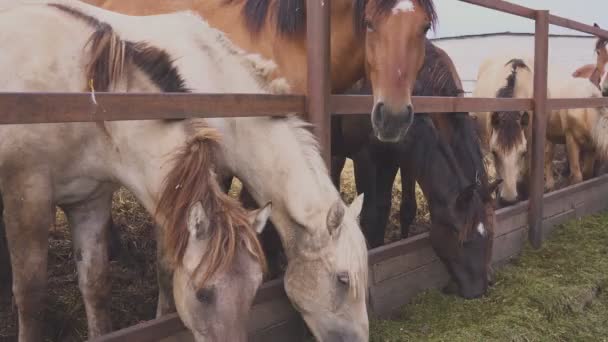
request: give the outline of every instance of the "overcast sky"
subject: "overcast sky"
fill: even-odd
[[[481,33],[512,31],[513,32],[534,32],[534,22],[528,19],[506,14],[455,0],[434,0],[439,16],[439,23],[436,35],[431,33],[430,38]],[[554,14],[589,24],[596,22],[603,28],[608,28],[608,0],[511,0],[511,2],[535,9],[548,9]],[[577,32],[550,25],[551,33],[562,34],[579,34]]]

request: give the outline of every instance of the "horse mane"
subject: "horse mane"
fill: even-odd
[[[500,126],[497,130],[497,138],[499,146],[506,150],[513,148],[516,145],[521,142],[520,126],[518,122],[521,116],[520,112],[514,111],[505,111],[503,112],[496,112],[492,113],[493,117],[497,115],[500,122]],[[519,69],[531,70],[522,59],[513,59],[508,62],[504,66],[511,65],[511,71],[506,80],[507,84],[498,90],[496,97],[499,98],[513,98],[517,79],[517,74]]]
[[[242,15],[244,16],[247,28],[254,33],[259,33],[263,27],[265,22],[269,15],[273,16],[277,32],[288,37],[293,37],[302,36],[305,32],[307,18],[306,15],[306,5],[305,0],[225,0],[226,5],[240,1],[244,1],[244,5]],[[357,35],[365,32],[364,28],[365,18],[365,10],[369,2],[374,2],[376,15],[383,15],[390,12],[398,0],[348,0],[353,1],[354,11],[353,24]],[[433,28],[436,26],[437,18],[437,14],[434,4],[432,0],[415,0],[420,3],[431,20]]]
[[[335,199],[340,199],[339,194],[328,175],[328,170],[321,156],[318,141],[316,137],[310,129],[314,126],[295,115],[289,115],[285,117],[272,118],[272,120],[285,120],[297,142],[300,147],[304,159],[307,163],[307,167],[313,175],[320,188],[335,195]],[[361,272],[349,272],[350,282],[349,293],[356,298],[360,295],[367,295],[366,290],[357,288],[357,284],[367,284],[368,280],[368,267],[357,267],[367,262],[367,253],[357,253],[360,251],[366,251],[366,242],[358,226],[350,226],[346,225],[341,230],[341,236],[344,240],[339,246],[339,252],[349,256],[344,258],[350,264],[344,268],[351,270],[361,269]],[[302,222],[298,222],[297,217],[291,217],[300,225],[305,226]],[[361,243],[361,248],[357,245]]]
[[[384,16],[390,13],[399,0],[355,0],[355,11],[354,20],[356,32],[365,32],[366,11],[367,7],[371,5],[371,15],[375,17]],[[438,17],[433,0],[411,0],[416,1],[421,5],[429,18],[432,28],[435,30],[438,19]]]
[[[430,40],[425,39],[425,57],[423,65],[418,75],[414,91],[414,95],[419,96],[444,96],[455,97],[463,95],[465,91],[461,88],[459,79],[455,79],[458,75],[454,75],[451,67],[452,61],[446,53],[433,44]]]
[[[163,227],[162,236],[170,261],[174,267],[182,263],[190,235],[187,226],[187,219],[190,206],[197,201],[201,202],[206,213],[210,220],[210,233],[208,239],[208,245],[197,267],[198,281],[203,284],[217,273],[226,269],[234,261],[240,242],[244,244],[253,257],[265,268],[266,264],[264,253],[254,230],[249,223],[246,210],[234,199],[223,192],[212,169],[216,164],[217,151],[219,150],[219,134],[216,130],[206,127],[203,120],[193,120],[189,128],[193,133],[187,142],[173,156],[171,161],[173,166],[165,178],[155,215]],[[199,270],[203,264],[207,265],[206,269]]]
[[[608,44],[608,39],[601,38],[597,38],[599,39],[597,40],[595,49],[599,54],[599,50],[604,49]]]
[[[94,30],[85,47],[90,46],[91,60],[86,69],[86,76],[94,90],[104,92],[113,90],[123,77],[126,65],[135,65],[163,92],[186,92],[190,91],[185,87],[185,82],[174,65],[171,57],[167,52],[144,42],[133,42],[122,40],[110,25],[99,20],[74,8],[61,4],[48,4],[48,5],[83,21]]]

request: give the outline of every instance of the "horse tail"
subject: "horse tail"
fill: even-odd
[[[599,117],[592,129],[592,136],[593,142],[596,148],[597,154],[602,160],[608,160],[608,108],[604,107],[599,109]]]
[[[102,91],[107,92],[114,88],[122,77],[124,70],[126,51],[126,44],[117,34],[111,26],[105,23],[99,22],[95,30],[86,45],[90,45],[91,60],[87,67],[86,73],[90,88],[96,91]]]

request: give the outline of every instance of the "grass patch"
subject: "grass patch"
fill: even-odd
[[[484,298],[468,301],[451,296],[445,296],[437,290],[428,291],[418,296],[408,305],[402,309],[395,320],[373,321],[371,327],[371,341],[572,341],[608,341],[608,246],[608,212],[598,215],[571,222],[556,230],[551,240],[547,241],[541,250],[535,251],[526,246],[521,257],[498,272],[496,284]]]

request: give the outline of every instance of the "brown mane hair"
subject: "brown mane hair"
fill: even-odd
[[[516,111],[505,111],[501,112],[496,112],[492,113],[492,123],[497,122],[497,141],[500,147],[504,150],[508,150],[520,143],[522,139],[521,134],[521,124],[520,126],[521,113]],[[507,84],[503,87],[499,89],[496,95],[497,98],[513,98],[517,79],[517,74],[519,69],[524,69],[530,71],[530,69],[522,59],[512,59],[505,64],[504,66],[511,65],[511,72],[506,80]]]
[[[89,46],[91,53],[91,62],[87,65],[86,76],[88,81],[92,82],[95,91],[104,92],[111,91],[123,75],[125,65],[135,65],[148,76],[151,81],[163,92],[186,92],[190,91],[185,86],[185,82],[174,65],[171,57],[166,51],[142,42],[132,42],[122,40],[110,25],[99,20],[74,8],[60,4],[49,4],[48,6],[55,8],[84,22],[95,30],[84,48]],[[90,85],[86,85],[89,91]]]
[[[189,128],[194,132],[188,142],[177,151],[171,160],[173,167],[166,177],[156,211],[156,217],[162,227],[162,238],[171,263],[175,267],[181,265],[190,235],[187,226],[188,212],[193,203],[200,200],[210,222],[210,232],[208,238],[208,246],[197,268],[197,281],[200,281],[201,286],[218,272],[222,271],[232,263],[241,242],[265,270],[266,266],[265,256],[256,233],[248,221],[247,213],[240,203],[223,192],[220,187],[213,171],[219,146],[219,135],[217,131],[206,126],[197,120]],[[206,270],[200,270],[204,262],[207,266]]]
[[[224,3],[229,4],[240,2],[244,2],[243,13],[248,31],[255,33],[259,33],[263,27],[266,20],[270,15],[274,19],[277,32],[289,37],[295,37],[304,35],[306,24],[306,5],[305,0],[225,0]],[[347,0],[352,1],[355,10],[353,21],[355,31],[359,34],[365,32],[365,10],[369,2],[373,3],[379,15],[385,14],[393,8],[397,0]],[[418,2],[426,12],[434,28],[437,20],[437,16],[434,5],[432,0],[413,0]]]

